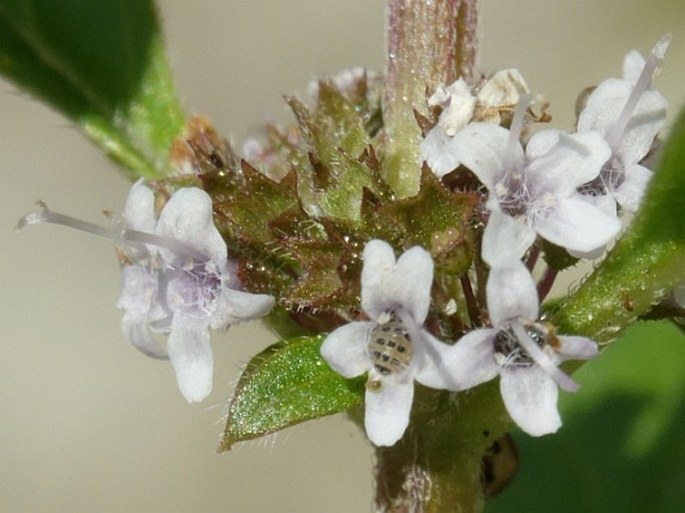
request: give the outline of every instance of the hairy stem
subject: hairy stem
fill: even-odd
[[[377,459],[376,474],[377,481],[376,500],[376,511],[386,513],[444,513],[458,511],[465,513],[476,513],[482,511],[485,503],[482,478],[482,461],[487,448],[509,428],[509,417],[503,410],[496,383],[488,383],[472,391],[453,394],[417,388],[417,403],[423,405],[422,411],[414,411],[410,425],[404,437],[395,446],[378,448],[376,452]]]
[[[418,158],[421,132],[414,115],[415,110],[424,111],[426,104],[426,97],[439,83],[448,84],[461,76],[468,80],[475,74],[477,5],[475,0],[391,0],[389,5],[388,48],[386,74],[386,90],[383,108],[383,117],[385,125],[385,154],[384,173],[387,181],[398,197],[410,197],[418,192],[421,168]]]

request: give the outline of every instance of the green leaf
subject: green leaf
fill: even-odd
[[[553,314],[551,321],[558,326],[560,333],[576,333],[589,336],[598,341],[608,341],[618,336],[620,332],[660,301],[677,285],[685,280],[685,173],[685,109],[681,114],[665,147],[662,159],[654,174],[639,211],[632,225],[618,242],[606,259],[569,299],[560,303],[560,308]]]
[[[304,421],[345,411],[362,404],[364,385],[363,378],[348,381],[332,370],[320,356],[320,348],[325,336],[312,337],[303,337],[277,343],[256,356],[250,361],[237,386],[230,405],[226,427],[219,451],[229,450],[233,444],[266,435]]]
[[[595,513],[679,513],[685,510],[685,438],[681,435],[685,420],[685,335],[668,323],[639,323],[599,357],[589,362],[573,376],[582,384],[579,394],[560,394],[560,409],[565,424],[557,434],[537,439],[519,433],[515,435],[521,459],[520,471],[508,489],[499,497],[491,502],[486,510],[498,513],[516,512]]]
[[[169,172],[168,156],[171,143],[183,127],[183,115],[174,91],[168,64],[165,57],[157,16],[152,2],[143,0],[102,0],[95,2],[68,0],[57,2],[35,2],[28,0],[1,0],[0,5],[0,74],[67,116],[112,158],[131,171],[132,176],[162,177]]]

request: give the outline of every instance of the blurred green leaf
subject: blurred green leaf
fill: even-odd
[[[509,488],[499,497],[489,503],[486,511],[492,513],[522,512],[589,513],[679,513],[685,510],[685,438],[681,435],[685,422],[685,335],[670,323],[639,323],[599,357],[584,366],[573,376],[583,385],[576,395],[562,394],[559,407],[565,424],[557,434],[537,439],[519,433],[515,436],[520,455],[520,470]]]
[[[228,451],[233,444],[266,435],[304,421],[348,410],[361,405],[363,399],[364,379],[346,380],[332,370],[320,356],[320,348],[325,336],[312,337],[303,337],[277,343],[256,356],[249,362],[237,386],[230,406],[224,436],[218,451]]]
[[[162,177],[169,172],[168,155],[171,142],[183,127],[183,115],[174,91],[168,64],[165,57],[156,11],[152,2],[143,0],[101,0],[94,2],[63,0],[57,2],[21,0],[0,0],[0,74],[70,118],[112,158],[131,171],[133,176]]]

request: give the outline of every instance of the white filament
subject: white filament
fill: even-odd
[[[671,36],[667,35],[662,37],[655,46],[646,60],[644,67],[629,96],[617,120],[607,134],[606,141],[614,152],[617,149],[633,113],[643,93],[651,88],[652,80],[655,73],[665,58],[665,54],[670,42]]]
[[[578,390],[580,385],[560,369],[557,366],[552,360],[531,338],[520,323],[514,322],[511,326],[518,340],[522,347],[535,362],[539,366],[555,381],[560,388],[569,392],[574,392]]]
[[[36,202],[41,210],[27,214],[20,219],[17,224],[17,229],[21,229],[26,226],[45,223],[66,226],[70,228],[110,240],[116,243],[138,242],[168,249],[180,255],[184,255],[200,262],[206,262],[210,260],[208,255],[177,240],[150,233],[129,229],[117,230],[104,227],[66,215],[51,211],[43,201]]]

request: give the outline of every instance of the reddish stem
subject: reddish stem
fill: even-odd
[[[539,245],[534,245],[531,249],[525,264],[528,270],[532,273],[535,266],[539,257],[541,251]]]
[[[549,267],[548,267],[542,277],[537,286],[539,301],[542,302],[550,291],[553,285],[557,275],[558,271]]]
[[[469,277],[467,273],[460,275],[460,280],[466,304],[468,313],[472,326],[476,326],[480,324],[480,309],[473,291],[472,285]]]

